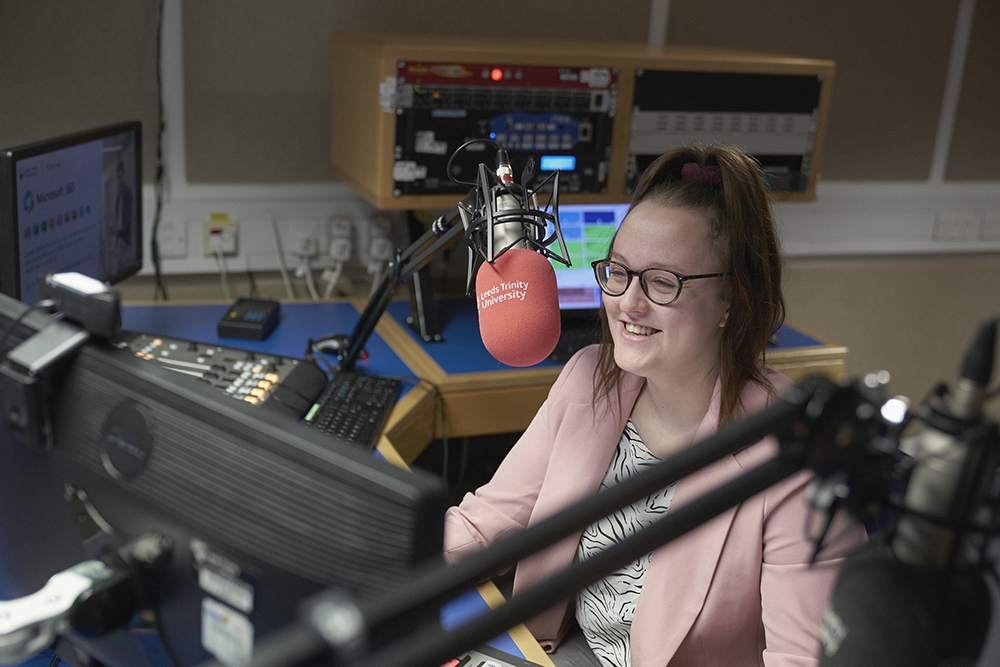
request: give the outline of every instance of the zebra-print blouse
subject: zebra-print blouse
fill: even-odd
[[[630,664],[629,635],[634,611],[652,554],[650,553],[579,592],[576,601],[576,618],[591,648],[602,664],[611,667],[626,667]],[[632,534],[667,513],[676,487],[676,482],[652,495],[604,518],[588,527],[583,533],[576,555],[578,559],[583,560]],[[660,461],[646,448],[630,419],[624,430],[601,486],[607,488]]]

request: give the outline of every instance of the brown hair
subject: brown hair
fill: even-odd
[[[721,383],[721,422],[732,420],[740,407],[741,389],[750,380],[773,390],[761,363],[766,344],[784,321],[785,306],[781,288],[781,259],[768,196],[761,167],[756,160],[732,146],[713,144],[705,147],[696,145],[675,149],[659,157],[644,172],[630,202],[629,213],[643,201],[705,213],[711,221],[712,232],[723,262],[725,297],[729,305],[728,318],[721,337],[719,353],[719,372]],[[615,363],[613,345],[606,312],[602,306],[600,316],[603,332],[595,375],[594,404],[618,390],[623,372]],[[683,167],[692,163],[698,168]]]

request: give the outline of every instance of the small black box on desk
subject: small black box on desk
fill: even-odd
[[[280,318],[280,305],[277,301],[245,298],[238,298],[218,322],[218,336],[223,337],[257,340],[265,340],[274,329]]]

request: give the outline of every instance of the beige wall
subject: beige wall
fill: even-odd
[[[888,370],[892,375],[892,390],[919,402],[937,382],[954,383],[963,356],[981,322],[990,317],[1000,317],[1000,254],[977,257],[891,257],[828,259],[795,259],[787,262],[785,285],[789,323],[828,341],[848,346],[846,376],[857,377],[874,370]]]
[[[194,183],[318,181],[329,179],[329,111],[332,103],[330,54],[333,31],[426,33],[450,35],[645,42],[649,36],[651,0],[550,0],[544,3],[512,0],[500,6],[485,0],[434,0],[418,3],[397,0],[333,1],[211,0],[182,2],[187,177]],[[928,177],[945,87],[951,48],[962,0],[937,0],[916,6],[911,0],[780,0],[754,3],[725,0],[671,0],[665,38],[667,43],[755,50],[834,60],[837,68],[822,169],[826,180],[920,181]],[[153,147],[157,122],[157,4],[102,0],[74,4],[56,0],[3,0],[0,13],[0,145],[8,146],[134,117],[143,120],[147,145]],[[953,182],[1000,179],[1000,126],[996,121],[1000,59],[1000,3],[983,0],[976,3],[945,179]],[[145,177],[153,180],[153,151],[147,151]]]

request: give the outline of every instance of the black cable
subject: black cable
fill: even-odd
[[[156,136],[156,165],[154,178],[155,210],[150,243],[155,280],[154,300],[158,300],[161,296],[164,301],[168,300],[166,289],[163,282],[159,241],[159,232],[163,201],[163,186],[164,170],[162,154],[163,133],[165,128],[162,83],[162,38],[164,2],[160,0],[156,36],[156,76],[158,111],[158,130]]]
[[[452,504],[457,504],[461,501],[468,473],[469,441],[469,437],[460,439],[460,455],[455,485],[455,497],[451,499]]]
[[[259,294],[254,274],[251,270],[247,269],[246,273],[247,275],[249,286],[249,298],[259,298]]]
[[[443,397],[440,388],[434,383],[427,379],[416,376],[389,376],[397,380],[411,384],[415,387],[424,384],[430,387],[434,400],[436,412],[441,425],[441,439],[444,452],[441,475],[444,485],[444,490],[447,498],[449,493],[448,474],[448,459],[447,452],[449,444],[446,431],[444,407],[443,406]]]
[[[467,147],[474,144],[481,143],[489,144],[498,150],[504,150],[500,144],[493,140],[480,138],[468,141],[459,146],[452,154],[446,164],[446,171],[451,181],[459,185],[474,187],[478,186],[478,182],[468,182],[459,180],[453,176],[452,165],[456,156]]]

